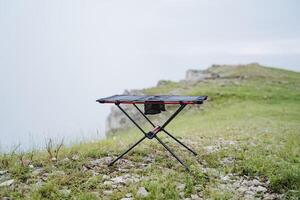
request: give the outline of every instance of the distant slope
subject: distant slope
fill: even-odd
[[[130,94],[166,94],[189,95],[208,95],[210,101],[222,100],[231,101],[232,99],[251,100],[249,99],[256,100],[281,101],[283,99],[288,99],[296,101],[300,100],[300,73],[286,70],[262,66],[256,63],[253,63],[245,65],[214,65],[205,70],[193,70],[194,76],[201,78],[196,82],[195,79],[186,79],[180,82],[164,81],[159,81],[158,86],[141,90],[126,91]],[[113,108],[107,120],[106,126],[107,126],[106,136],[115,135],[116,131],[131,127],[132,123],[117,109]],[[144,120],[132,106],[124,106],[137,122]],[[213,76],[209,76],[208,74],[213,74]]]

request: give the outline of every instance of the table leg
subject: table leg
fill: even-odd
[[[186,164],[170,149],[164,142],[163,143],[161,139],[157,137],[157,134],[155,137],[158,141],[159,143],[163,145],[165,149],[166,149],[170,152],[172,156],[176,158],[185,168],[187,171],[190,171]]]
[[[166,133],[168,135],[173,139],[184,147],[196,156],[198,154],[196,152],[184,144],[179,140],[164,129],[162,131]]]
[[[108,166],[112,166],[112,165],[126,154],[141,142],[147,137],[145,136],[142,138],[133,145],[127,150],[119,156],[108,165]]]

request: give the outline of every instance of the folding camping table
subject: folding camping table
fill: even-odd
[[[184,109],[186,105],[191,104],[202,104],[204,100],[206,100],[208,96],[189,96],[167,95],[158,95],[154,96],[148,95],[115,95],[109,97],[98,99],[97,102],[102,103],[111,103],[115,104],[144,135],[143,137],[134,144],[127,150],[110,163],[109,166],[111,166],[117,161],[121,158],[145,139],[152,139],[154,138],[182,164],[185,168],[185,169],[189,171],[188,167],[167,145],[156,135],[161,131],[165,133],[188,150],[195,155],[198,154],[171,134],[165,129],[168,124]],[[137,109],[139,113],[143,115],[144,117],[154,128],[152,131],[147,132],[142,129],[129,115],[119,104],[131,104]],[[157,126],[145,115],[150,114],[157,114],[165,110],[164,104],[176,104],[180,105],[178,109],[160,126]],[[144,104],[145,108],[145,114],[139,107],[135,104]]]

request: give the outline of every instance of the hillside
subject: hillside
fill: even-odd
[[[166,199],[300,199],[300,73],[267,67],[254,63],[247,65],[215,65],[201,72],[201,77],[181,81],[177,82],[167,81],[161,81],[156,87],[148,88],[136,92],[147,94],[164,94],[205,95],[209,97],[206,103],[200,106],[188,106],[166,129],[175,135],[199,153],[196,157],[180,147],[163,133],[159,133],[160,138],[168,144],[191,168],[191,172],[187,173],[181,165],[160,145],[154,140],[144,142],[112,167],[107,167],[107,163],[126,149],[132,143],[141,138],[141,134],[134,128],[126,123],[113,130],[108,131],[109,138],[98,142],[78,144],[68,148],[48,143],[48,151],[41,152],[13,153],[0,155],[0,197],[19,199]],[[176,108],[168,105],[167,112],[155,121],[158,123]],[[145,128],[151,128],[147,124],[143,124]],[[190,72],[197,75],[197,70]],[[113,110],[114,116],[119,116]]]

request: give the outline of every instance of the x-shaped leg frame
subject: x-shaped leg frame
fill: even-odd
[[[189,169],[187,165],[167,146],[157,135],[157,133],[161,132],[161,131],[165,133],[173,139],[184,147],[195,155],[197,155],[197,153],[177,139],[177,138],[172,135],[167,131],[165,129],[166,126],[183,110],[186,105],[187,104],[181,104],[180,106],[169,118],[162,126],[155,126],[153,122],[144,114],[136,104],[133,104],[134,106],[144,117],[154,128],[153,130],[147,133],[136,123],[120,105],[119,103],[116,103],[116,105],[135,125],[144,135],[143,137],[134,144],[127,150],[110,163],[109,166],[112,166],[114,163],[120,159],[126,154],[140,143],[146,138],[151,139],[155,138],[166,150],[170,152],[172,156],[176,158],[185,168],[188,172],[190,170]]]

